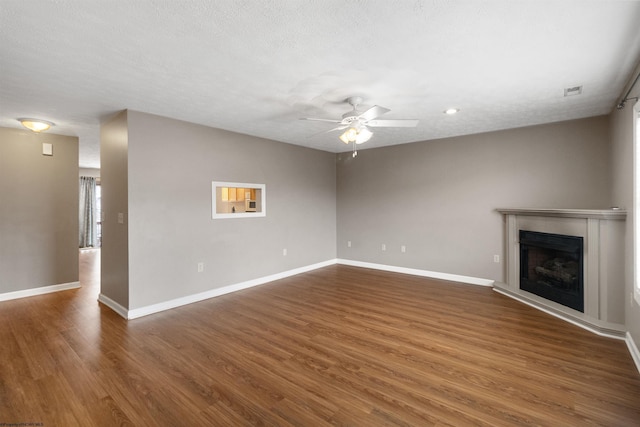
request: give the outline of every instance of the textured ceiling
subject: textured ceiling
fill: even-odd
[[[341,102],[350,95],[363,95],[365,107],[376,104],[392,109],[383,118],[420,119],[417,128],[376,129],[374,136],[362,149],[607,114],[613,109],[640,58],[640,1],[542,0],[521,1],[295,0],[109,0],[1,0],[0,5],[0,127],[19,127],[18,117],[37,117],[57,123],[52,132],[80,137],[80,166],[99,167],[99,123],[117,111],[131,109],[332,152],[349,150],[334,133],[321,133],[332,127],[330,123],[300,121],[300,117],[338,118],[351,107]],[[563,88],[583,85],[582,95],[563,97]],[[461,108],[457,115],[449,116],[442,113],[448,107]]]

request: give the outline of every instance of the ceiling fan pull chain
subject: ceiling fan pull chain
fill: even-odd
[[[357,150],[355,140],[353,142],[353,151],[352,156],[354,159],[357,155]]]

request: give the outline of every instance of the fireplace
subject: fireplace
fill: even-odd
[[[520,289],[524,290],[584,313],[583,256],[583,237],[519,230],[520,254]]]
[[[625,261],[626,211],[619,209],[556,209],[502,208],[497,210],[503,215],[505,229],[504,280],[494,282],[494,290],[603,335],[625,338],[627,329],[625,325]],[[570,280],[555,287],[559,283],[536,283],[546,281],[535,276],[537,266],[539,271],[552,270],[553,264],[543,265],[547,261],[556,259],[556,267],[561,268],[571,261],[579,264],[576,270],[572,264],[570,271],[560,271],[559,276],[572,277],[572,271],[577,270],[576,280]],[[551,254],[546,255],[546,261],[529,261],[529,252],[550,250]],[[521,272],[521,263],[526,263],[527,267]],[[559,240],[560,248],[553,247]],[[521,250],[527,255],[521,259]],[[527,237],[528,232],[537,232]],[[551,299],[561,300],[560,304]],[[546,241],[548,237],[552,237],[550,242]]]

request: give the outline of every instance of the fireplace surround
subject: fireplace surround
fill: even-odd
[[[506,208],[496,210],[504,216],[504,281],[493,284],[496,291],[605,335],[620,337],[624,336],[624,232],[626,211],[617,209],[593,210],[561,209],[522,209]],[[564,282],[557,278],[564,277]]]

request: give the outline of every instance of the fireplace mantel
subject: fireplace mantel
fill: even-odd
[[[624,337],[624,232],[626,211],[621,209],[548,209],[502,208],[497,210],[504,217],[505,231],[505,281],[494,283],[494,290],[601,334],[618,337]],[[520,289],[519,277],[520,267],[519,230],[583,237],[584,241],[584,313],[554,302]]]
[[[571,218],[589,218],[615,220],[626,220],[627,211],[616,208],[598,210],[594,209],[538,209],[516,208],[501,208],[496,210],[504,215],[514,215],[533,216],[548,217]]]

